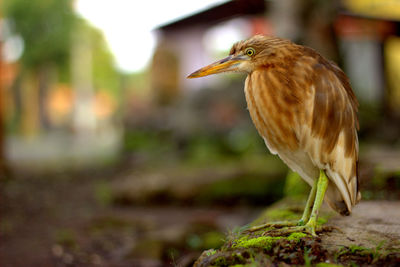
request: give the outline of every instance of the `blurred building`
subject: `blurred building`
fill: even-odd
[[[264,17],[267,7],[267,2],[263,0],[239,0],[224,3],[174,22],[162,26],[156,29],[158,36],[158,44],[153,57],[153,61],[151,67],[151,75],[152,87],[159,102],[169,101],[173,98],[182,93],[183,88],[189,90],[211,87],[223,78],[214,76],[203,79],[192,80],[188,81],[186,77],[190,72],[213,61],[219,52],[225,53],[230,47],[233,42],[241,39],[253,33],[270,33],[270,29],[265,22]]]
[[[354,88],[360,100],[366,103],[373,105],[384,106],[400,116],[400,90],[398,77],[400,77],[400,62],[399,58],[400,48],[399,43],[400,23],[400,1],[348,0],[343,0],[343,7],[338,13],[335,23],[335,30],[338,36],[339,43],[343,58],[344,67],[352,82]]]
[[[383,106],[400,114],[399,63],[399,36],[400,2],[396,1],[357,0],[329,1],[301,1],[287,0],[275,1],[253,0],[252,1],[238,0],[224,3],[160,27],[156,29],[158,36],[158,44],[151,67],[152,88],[158,102],[168,102],[184,92],[202,88],[218,87],[226,77],[214,76],[187,81],[186,76],[191,72],[224,56],[234,42],[257,33],[272,34],[290,39],[314,48],[326,57],[339,63],[348,75],[360,102],[376,107]]]

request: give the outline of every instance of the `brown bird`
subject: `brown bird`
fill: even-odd
[[[248,74],[244,89],[249,112],[258,131],[271,153],[276,154],[294,171],[298,173],[312,188],[303,215],[294,230],[308,232],[315,235],[318,212],[325,196],[329,206],[342,215],[350,215],[353,206],[362,198],[358,188],[358,120],[357,116],[358,102],[351,88],[348,78],[336,64],[324,58],[314,50],[280,38],[262,35],[256,35],[248,39],[238,42],[232,46],[228,57],[200,69],[189,75],[188,78],[195,78],[223,72],[243,72]],[[296,225],[287,223],[288,227]],[[261,229],[264,225],[254,229]]]

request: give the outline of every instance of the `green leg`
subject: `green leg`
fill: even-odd
[[[315,229],[317,225],[317,219],[319,211],[324,199],[325,193],[329,183],[329,181],[324,171],[320,169],[320,174],[317,185],[317,190],[313,207],[312,209],[310,218],[306,225],[305,224],[306,229],[312,230],[311,231],[312,235],[316,236]]]
[[[318,179],[314,184],[309,195],[306,206],[301,219],[297,224],[292,222],[268,223],[250,228],[248,231],[256,231],[265,228],[271,227],[275,228],[277,227],[279,228],[284,227],[283,229],[279,229],[276,231],[288,234],[300,231],[306,231],[316,237],[316,231],[317,221],[319,210],[323,202],[326,190],[328,186],[329,181],[324,171],[320,169],[320,175]],[[306,225],[303,223],[307,221]]]
[[[303,226],[310,218],[311,210],[313,207],[316,195],[318,180],[320,179],[316,179],[313,185],[308,198],[304,211],[302,217],[298,223],[299,226]]]

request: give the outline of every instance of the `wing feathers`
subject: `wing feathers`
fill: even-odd
[[[358,174],[357,170],[358,152],[358,142],[356,129],[358,128],[357,109],[358,104],[347,78],[341,70],[335,65],[319,57],[319,63],[314,65],[314,86],[312,87],[315,91],[313,113],[311,127],[311,136],[322,141],[313,143],[320,145],[320,155],[314,155],[314,160],[320,167],[329,162],[326,172],[329,178],[333,181],[336,186],[337,192],[333,188],[328,195],[328,202],[341,213],[347,214],[351,212],[351,207],[356,204],[358,197]],[[343,210],[344,205],[340,203],[343,201],[348,211]]]

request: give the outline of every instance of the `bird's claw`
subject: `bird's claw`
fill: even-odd
[[[265,223],[263,224],[251,227],[245,231],[248,232],[255,232],[262,229],[272,228],[274,229],[278,229],[286,227],[292,227],[298,225],[298,223],[297,222],[289,221],[285,221],[281,222]]]
[[[317,229],[317,224],[313,221],[309,221],[305,224],[301,219],[299,222],[288,222],[290,221],[285,222],[267,223],[260,225],[252,227],[246,230],[246,232],[254,232],[259,230],[266,229],[263,235],[274,236],[286,236],[296,232],[302,232],[312,236],[317,237],[316,233],[321,231],[324,229]]]

